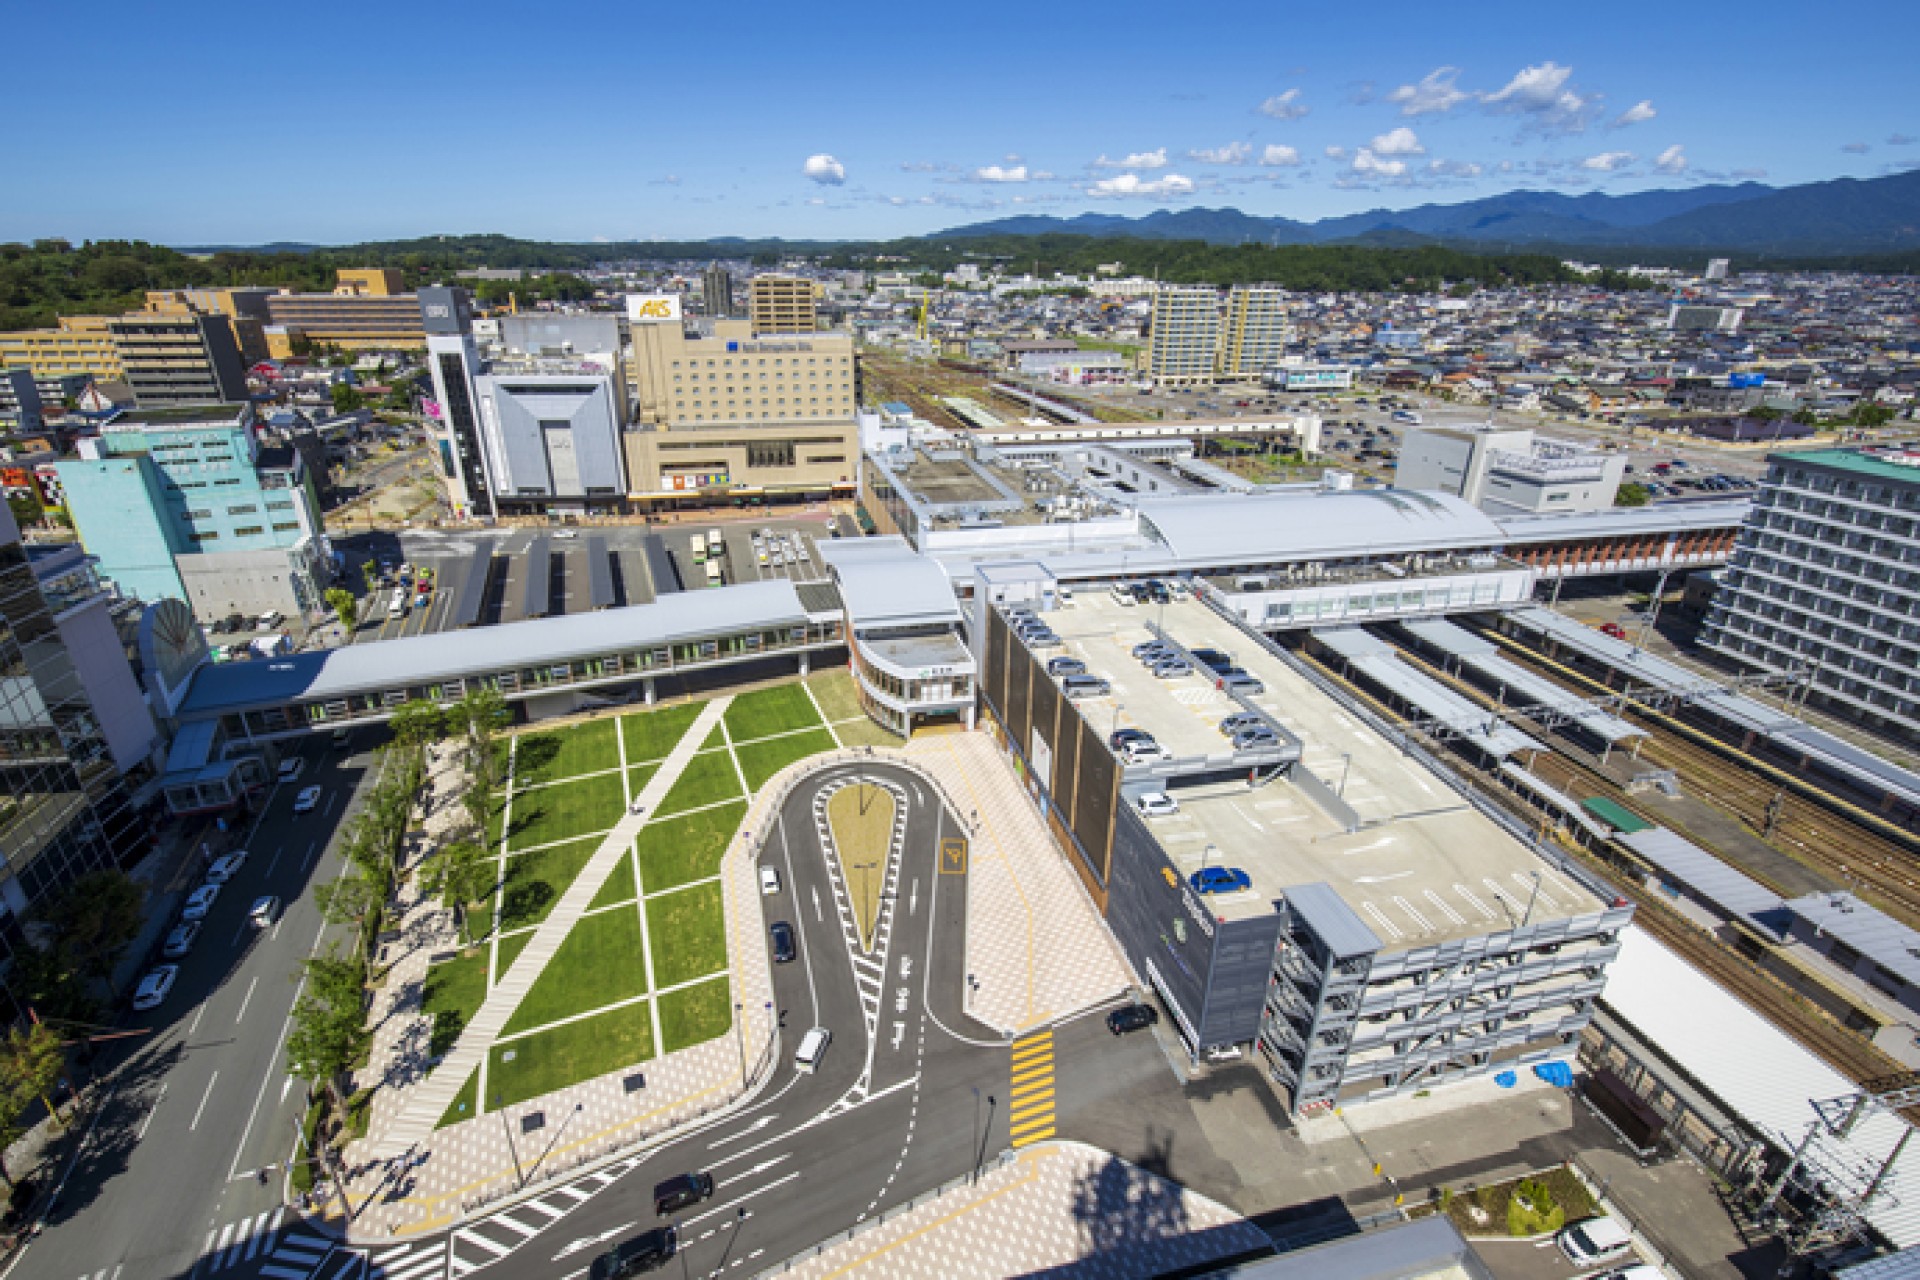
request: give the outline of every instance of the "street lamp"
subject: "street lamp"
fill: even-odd
[[[973,1173],[972,1182],[977,1183],[981,1166],[984,1161],[984,1151],[991,1129],[993,1111],[996,1104],[996,1098],[990,1093],[987,1097],[988,1108],[986,1124],[981,1133]]]
[[[501,1115],[503,1124],[516,1170],[517,1185],[522,1188],[525,1184],[525,1176],[520,1164],[511,1124],[502,1106],[502,1098],[496,1093],[492,1100],[494,1106]]]
[[[744,1038],[742,1024],[743,1004],[735,1001],[734,1006],[735,1019],[736,1043],[738,1049],[743,1087],[746,1081],[746,1063],[744,1053]]]
[[[1352,753],[1343,753],[1343,771],[1337,794],[1339,798],[1344,799],[1344,792],[1351,766]]]

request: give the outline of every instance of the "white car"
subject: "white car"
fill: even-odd
[[[213,861],[206,874],[205,882],[210,885],[223,885],[233,877],[244,865],[248,857],[248,851],[238,850]]]
[[[577,531],[572,529],[562,529],[554,533],[552,537],[558,540],[571,540],[576,539],[580,536]]]
[[[780,893],[781,883],[779,873],[776,867],[766,864],[762,864],[759,869],[759,876],[761,888],[763,895],[774,895]]]
[[[173,960],[184,958],[191,950],[203,926],[202,922],[194,921],[180,924],[169,934],[163,946],[162,954],[166,959]]]
[[[133,1010],[144,1011],[154,1009],[165,1000],[177,978],[178,966],[167,964],[155,968],[145,975],[136,989],[132,1002]]]
[[[322,787],[315,785],[303,789],[298,793],[293,806],[293,813],[297,815],[311,813],[317,806],[322,793]]]
[[[277,780],[282,783],[292,782],[300,776],[304,769],[306,761],[303,757],[294,757],[281,761],[277,771]]]
[[[205,884],[189,895],[181,914],[182,921],[199,921],[205,919],[220,893],[220,884]]]
[[[1179,807],[1176,801],[1163,792],[1146,792],[1137,797],[1135,802],[1138,812],[1147,817],[1169,816],[1179,813]]]

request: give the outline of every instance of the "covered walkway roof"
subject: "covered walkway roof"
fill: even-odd
[[[1377,685],[1431,717],[1443,722],[1457,735],[1499,760],[1526,751],[1545,750],[1544,745],[1513,728],[1481,707],[1397,659],[1392,645],[1357,626],[1313,630],[1311,637],[1339,655]]]
[[[1399,624],[1410,636],[1458,661],[1517,696],[1514,701],[1564,714],[1610,745],[1623,740],[1647,736],[1646,730],[1589,705],[1577,694],[1504,658],[1494,643],[1443,619],[1407,621]]]
[[[1216,567],[1354,556],[1371,557],[1411,552],[1492,548],[1506,540],[1499,526],[1479,509],[1452,495],[1406,490],[1327,491],[1323,490],[1185,496],[1142,500],[1138,509],[1143,528],[1157,534],[1183,566]]]
[[[903,537],[889,536],[872,538],[831,540],[817,544],[821,558],[832,568],[851,627],[861,632],[878,629],[955,624],[962,618],[948,574],[936,560],[919,555]]]

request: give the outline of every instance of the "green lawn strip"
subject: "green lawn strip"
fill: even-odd
[[[532,852],[508,856],[500,927],[508,932],[540,924],[602,843],[601,837],[590,837]]]
[[[489,1074],[490,1108],[514,1104],[648,1060],[655,1055],[648,1002],[640,1002],[492,1047]]]
[[[670,1053],[707,1041],[725,1033],[731,1028],[732,1016],[729,979],[724,975],[709,981],[658,996],[663,1043],[662,1053]]]
[[[741,797],[739,778],[731,754],[725,751],[696,754],[673,785],[658,811],[659,816],[665,817],[714,804],[718,802]]]
[[[890,732],[863,715],[860,719],[837,722],[833,728],[843,745],[851,747],[862,746],[876,746],[899,747],[905,741],[898,735]]]
[[[622,716],[620,722],[626,745],[626,759],[630,765],[665,758],[683,737],[704,704],[700,702],[693,702],[647,712]]]
[[[477,1068],[469,1074],[465,1084],[449,1105],[435,1128],[443,1128],[477,1116],[478,1074]]]
[[[422,1011],[433,1019],[429,1054],[438,1058],[450,1051],[464,1028],[483,1003],[487,992],[488,955],[483,947],[449,960],[433,965],[427,971],[422,990]]]
[[[493,929],[495,903],[492,890],[489,890],[488,895],[483,901],[468,906],[465,922],[467,937],[477,942],[486,939]],[[490,855],[488,860],[490,867],[496,864],[496,860]]]
[[[864,715],[851,675],[845,668],[836,668],[817,672],[807,677],[807,683],[820,707],[829,721],[839,721]]]
[[[716,723],[711,730],[699,749],[703,752],[723,749],[727,744],[725,729],[721,724]]]
[[[642,880],[650,894],[717,875],[721,858],[745,814],[746,804],[739,802],[669,820],[653,822],[643,829],[636,843],[640,859]]]
[[[613,720],[596,720],[545,732],[521,735],[516,748],[514,784],[516,789],[619,767],[618,723]]]
[[[736,747],[736,753],[749,788],[755,792],[773,775],[792,763],[810,756],[832,750],[835,745],[832,735],[825,728],[768,739]]]
[[[639,922],[631,912],[615,911],[582,917],[560,945],[502,1032],[511,1034],[599,1008],[647,992],[646,977]]]
[[[622,857],[588,908],[592,910],[631,900],[636,896],[632,861],[630,857]]]
[[[496,984],[510,969],[514,961],[534,936],[535,930],[529,929],[521,932],[502,936],[498,942],[498,965],[495,978]]]
[[[545,788],[516,796],[508,852],[557,842],[611,829],[618,822],[626,803],[621,778],[617,772],[573,781],[565,785]]]
[[[658,771],[660,765],[655,763],[633,767],[628,770],[628,786],[630,796],[637,798]]]
[[[822,721],[804,687],[797,682],[758,690],[736,697],[725,712],[725,724],[734,741],[741,742],[805,728],[819,727]]]
[[[647,900],[646,906],[655,980],[659,987],[669,987],[727,969],[728,960],[724,921],[722,886],[716,880]]]

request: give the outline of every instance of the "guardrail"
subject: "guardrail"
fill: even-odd
[[[783,1274],[841,1244],[850,1242],[868,1232],[917,1209],[977,1180],[975,1171],[956,1176],[892,1209],[880,1211],[875,1217],[858,1222],[852,1227],[793,1255],[756,1273],[756,1278]],[[1017,1157],[1012,1149],[1003,1149],[998,1156],[979,1172],[983,1174],[1010,1165]]]

